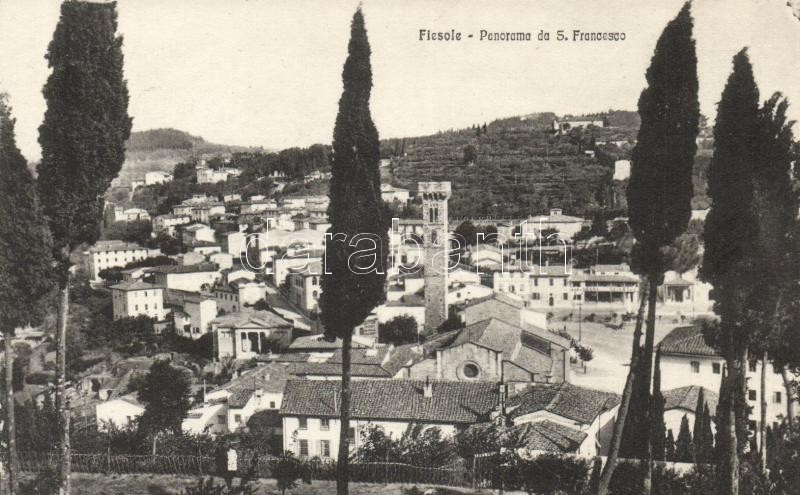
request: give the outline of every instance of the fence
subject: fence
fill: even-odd
[[[213,457],[185,456],[134,455],[82,454],[73,453],[71,459],[71,468],[73,472],[87,473],[150,474],[167,474],[197,476],[217,474],[217,463]],[[426,484],[449,486],[474,486],[474,470],[468,468],[465,462],[458,462],[446,467],[425,467],[393,462],[350,462],[350,479],[355,482],[381,483]],[[57,453],[19,452],[19,470],[34,472],[46,469],[58,469],[61,456]],[[240,473],[253,472],[256,478],[272,478],[272,471],[278,459],[273,457],[260,457],[240,456],[238,463]],[[336,480],[336,461],[317,459],[311,459],[306,461],[312,480]]]
[[[497,468],[498,457],[493,454],[482,454],[469,461],[461,459],[445,467],[428,467],[392,462],[350,462],[350,479],[355,482],[417,484],[489,489],[501,486]],[[110,455],[105,453],[85,454],[73,453],[72,458],[72,472],[89,473],[148,474],[168,474],[194,476],[217,475],[217,463],[214,457],[178,455]],[[240,455],[238,461],[240,474],[248,473],[257,478],[271,478],[277,458],[269,456]],[[20,470],[35,472],[48,468],[57,469],[60,462],[60,454],[54,453],[19,452]],[[314,458],[305,461],[312,480],[336,480],[336,461]],[[695,466],[685,463],[661,463],[657,463],[683,474]],[[565,455],[590,462],[592,458],[575,455]],[[621,458],[620,462],[639,462],[641,461]]]

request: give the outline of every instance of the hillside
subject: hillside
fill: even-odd
[[[450,180],[453,186],[453,196],[450,203],[451,217],[519,217],[544,211],[552,207],[562,207],[567,214],[586,215],[598,208],[611,207],[613,164],[616,159],[628,157],[630,145],[598,145],[596,141],[625,141],[633,144],[638,128],[638,114],[620,111],[603,114],[608,126],[603,128],[577,129],[561,135],[552,132],[552,121],[559,117],[549,112],[497,120],[486,125],[486,130],[473,128],[438,133],[434,135],[384,142],[384,152],[393,156],[391,171],[394,184],[414,190],[417,182],[429,180]],[[585,150],[594,150],[595,156],[587,156]]]
[[[223,145],[207,142],[202,138],[176,129],[164,128],[136,132],[132,133],[126,145],[126,159],[118,178],[115,182],[115,186],[128,186],[131,180],[143,178],[145,172],[156,170],[171,172],[177,163],[188,161],[209,154],[227,154],[252,150],[249,148]]]

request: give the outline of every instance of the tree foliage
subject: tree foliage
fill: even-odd
[[[693,22],[688,2],[676,17],[667,25],[658,41],[646,75],[648,85],[639,98],[639,113],[642,121],[631,159],[631,174],[627,194],[630,225],[637,240],[643,247],[643,254],[648,258],[656,256],[657,251],[670,243],[684,231],[691,215],[692,169],[696,147],[695,140],[698,133],[699,112],[697,70],[695,43],[692,37]],[[646,266],[647,271],[661,268],[654,258]]]
[[[124,160],[124,145],[130,134],[131,120],[127,112],[129,95],[123,73],[122,37],[117,35],[116,3],[63,2],[61,6],[61,15],[46,55],[51,72],[43,91],[47,107],[39,138],[42,149],[42,159],[38,166],[38,186],[43,208],[53,234],[55,256],[63,263],[69,263],[64,255],[82,243],[94,243],[98,238],[103,205],[102,199],[112,180],[119,172]]]
[[[388,252],[388,238],[389,220],[381,200],[379,167],[380,151],[378,133],[370,114],[369,101],[372,85],[372,73],[370,61],[370,48],[360,8],[353,17],[347,58],[342,75],[344,86],[334,129],[332,173],[330,185],[328,217],[331,224],[329,231],[334,237],[326,243],[324,262],[326,268],[321,280],[322,292],[320,302],[325,333],[330,337],[341,337],[352,332],[385,297],[386,263]],[[350,257],[358,249],[367,249],[374,246],[373,255]]]
[[[399,345],[418,342],[418,325],[416,321],[412,316],[404,315],[399,315],[385,323],[380,324],[378,330],[378,340],[382,343],[389,343]]]
[[[14,132],[14,121],[4,95],[0,94],[0,328],[4,333],[13,332],[15,328],[38,323],[43,314],[42,300],[53,287],[51,275],[52,266],[51,248],[52,241],[38,201],[34,182],[25,159],[17,147]]]
[[[185,372],[171,365],[169,361],[160,360],[154,362],[138,390],[138,399],[145,405],[145,409],[139,420],[139,426],[145,431],[153,433],[164,432],[180,433],[182,421],[186,418],[191,405],[190,398],[190,381]]]

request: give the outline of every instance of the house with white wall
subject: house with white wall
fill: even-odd
[[[696,326],[675,327],[657,346],[660,353],[661,385],[662,390],[676,389],[681,387],[696,386],[719,392],[722,375],[726,368],[726,363],[718,350],[706,344],[700,327]],[[768,362],[765,376],[767,405],[766,415],[769,426],[780,422],[788,415],[788,401],[793,400],[796,404],[796,399],[787,394],[780,369]],[[761,361],[751,361],[748,366],[746,377],[748,387],[746,400],[750,407],[749,428],[753,431],[757,431],[761,414]]]
[[[381,426],[392,438],[399,438],[411,424],[420,424],[427,428],[438,427],[445,437],[452,436],[472,424],[489,420],[491,413],[498,407],[498,387],[495,383],[403,380],[357,380],[351,384],[351,417],[350,426],[351,450],[357,450],[362,442],[361,434],[371,425]],[[341,399],[339,382],[323,380],[289,380],[286,385],[280,413],[283,421],[283,448],[301,457],[337,458],[340,427],[339,419]]]
[[[145,185],[151,185],[162,184],[170,182],[173,180],[173,175],[167,172],[161,171],[150,171],[145,173],[144,182],[145,180]]]
[[[99,272],[107,268],[122,267],[134,261],[140,261],[152,256],[159,256],[161,252],[157,250],[153,251],[134,243],[129,243],[117,240],[108,240],[106,241],[99,241],[92,247],[88,250],[88,254],[86,258],[87,269],[93,282],[100,282]]]
[[[520,393],[509,397],[506,409],[507,413],[515,425],[521,425],[527,423],[537,423],[545,421],[564,426],[587,435],[578,448],[577,453],[590,456],[603,455],[607,454],[620,401],[620,397],[616,394],[580,387],[568,383],[552,384],[534,384]]]
[[[714,417],[719,399],[718,393],[707,388],[695,385],[691,385],[661,391],[664,398],[664,422],[666,427],[666,431],[672,430],[674,439],[678,437],[682,418],[686,415],[689,425],[690,431],[694,431],[694,423],[701,389],[704,403],[708,406],[710,417]],[[716,426],[712,420],[712,431],[716,431]]]
[[[154,274],[155,283],[163,287],[190,292],[200,292],[204,286],[212,287],[215,282],[221,278],[221,274],[216,264],[210,263],[197,263],[199,264],[181,265],[167,265],[148,268],[148,273]]]
[[[249,359],[274,352],[276,346],[286,348],[291,343],[292,329],[291,323],[271,311],[248,311],[228,314],[217,317],[211,323],[214,334],[214,355],[218,360],[228,357],[236,359]]]
[[[113,314],[114,320],[143,315],[163,322],[165,315],[163,288],[159,286],[140,281],[122,282],[111,287]]]
[[[144,405],[138,401],[138,391],[99,403],[95,407],[95,411],[97,428],[102,431],[109,429],[112,425],[118,427],[125,427],[132,426],[136,420],[144,411]]]

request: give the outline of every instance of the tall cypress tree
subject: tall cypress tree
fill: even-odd
[[[724,383],[730,388],[728,400],[717,408],[718,416],[725,413],[724,430],[718,430],[718,437],[727,436],[719,442],[727,450],[718,458],[722,464],[719,477],[722,492],[737,494],[739,490],[739,450],[745,438],[737,434],[737,425],[746,420],[747,412],[744,401],[748,350],[752,342],[751,326],[748,313],[763,263],[757,255],[758,224],[754,209],[754,185],[759,113],[759,97],[747,51],[743,49],[733,58],[733,71],[729,77],[720,100],[714,131],[715,147],[708,173],[708,194],[713,202],[705,222],[704,239],[705,247],[700,276],[713,285],[714,312],[721,317],[719,324],[703,326],[706,341],[718,348],[726,361],[728,376]]]
[[[671,429],[668,431],[665,443],[665,460],[674,462],[676,459],[676,452],[675,441],[673,433]]]
[[[18,458],[16,449],[15,406],[13,382],[13,351],[11,343],[16,328],[39,323],[42,314],[43,300],[53,286],[50,276],[53,262],[51,253],[52,240],[37,199],[34,181],[26,162],[16,144],[13,119],[5,95],[0,94],[0,329],[3,335],[5,362],[7,457],[7,469],[10,494],[17,493]]]
[[[638,364],[641,369],[628,371],[638,378],[634,381],[638,389],[634,401],[624,398],[632,393],[624,389],[622,405],[629,404],[631,420],[636,429],[632,435],[642,439],[644,460],[650,461],[650,394],[656,311],[657,288],[663,278],[664,266],[661,250],[671,244],[685,230],[691,215],[692,174],[699,120],[698,88],[695,47],[692,35],[693,23],[688,2],[665,28],[658,41],[646,75],[648,85],[639,96],[639,112],[641,120],[636,146],[633,151],[631,174],[627,192],[630,225],[637,242],[635,266],[638,273],[646,276],[648,312],[643,355]],[[616,463],[617,454],[613,442],[599,493],[605,495]],[[653,465],[648,461],[645,473],[645,492],[649,493]],[[628,411],[621,412],[620,416],[627,422]]]
[[[342,374],[341,397],[339,401],[341,424],[337,470],[337,491],[340,495],[348,493],[349,467],[350,349],[353,331],[385,297],[386,263],[388,252],[388,218],[380,193],[379,159],[380,155],[378,133],[370,114],[369,101],[372,84],[369,43],[362,13],[360,7],[353,16],[347,57],[342,74],[344,88],[340,101],[334,132],[332,173],[329,193],[330,201],[328,212],[331,225],[327,237],[324,263],[325,271],[321,279],[321,316],[327,338],[342,338]]]
[[[704,422],[704,411],[705,405],[704,389],[701,387],[698,393],[698,397],[694,414],[693,436],[694,442],[694,461],[699,463],[706,462],[704,449],[706,445]]]
[[[71,252],[82,243],[93,244],[99,236],[104,194],[124,162],[125,142],[130,134],[131,120],[127,113],[128,93],[123,74],[122,38],[116,34],[117,26],[116,3],[69,2],[61,3],[61,14],[46,56],[51,72],[43,90],[47,107],[39,138],[42,149],[42,159],[38,167],[38,190],[53,237],[53,254],[58,265],[55,273],[60,291],[57,340],[57,375],[56,402],[61,418],[62,437],[61,446],[62,460],[60,493],[69,493],[70,452],[69,441],[69,411],[65,396],[65,347],[67,332]]]
[[[676,460],[679,462],[693,462],[692,449],[692,438],[689,427],[687,415],[684,415],[681,420],[680,430],[675,444],[676,452]]]

